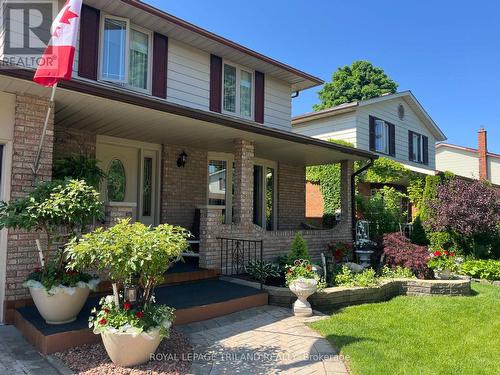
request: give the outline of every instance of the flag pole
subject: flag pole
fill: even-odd
[[[52,109],[54,103],[54,99],[57,86],[56,82],[52,87],[52,89],[47,111],[45,119],[41,137],[34,164],[33,163],[32,170],[35,178],[37,174],[40,166],[40,158],[43,145],[45,138],[46,132]]]

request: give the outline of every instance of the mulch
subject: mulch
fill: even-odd
[[[64,364],[78,375],[182,375],[188,373],[191,365],[190,361],[192,352],[192,348],[187,338],[182,334],[173,328],[169,338],[164,339],[156,351],[155,360],[142,365],[136,366],[129,368],[124,368],[116,365],[110,360],[102,343],[91,345],[86,345],[69,349],[63,352],[55,353],[54,356],[60,359]]]

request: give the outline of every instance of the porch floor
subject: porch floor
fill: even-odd
[[[166,304],[176,309],[176,325],[205,320],[253,307],[267,305],[267,293],[254,288],[216,279],[207,279],[175,285],[164,285],[155,289],[156,302]],[[101,339],[98,335],[94,335],[88,327],[88,319],[91,309],[98,305],[99,297],[90,297],[86,304],[78,316],[76,321],[67,324],[57,325],[48,325],[38,312],[35,306],[22,307],[16,310],[15,317],[15,324],[29,342],[33,344],[40,352],[46,354],[84,344],[97,342]]]

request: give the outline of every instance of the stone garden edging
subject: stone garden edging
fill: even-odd
[[[434,295],[451,296],[467,296],[471,295],[471,282],[469,279],[447,280],[396,279],[392,279],[383,282],[379,285],[374,287],[334,287],[326,288],[321,291],[314,294],[308,299],[315,310],[329,310],[359,304],[380,302],[389,300],[394,297],[401,295],[416,296],[430,296]],[[284,307],[291,307],[296,297],[288,288],[263,285],[263,289],[269,294],[269,304]],[[225,280],[239,283],[259,288],[259,284],[254,282],[226,277],[224,277]]]

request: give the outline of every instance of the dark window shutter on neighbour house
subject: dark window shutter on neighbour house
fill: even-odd
[[[422,136],[423,144],[423,162],[426,166],[427,165],[429,164],[428,145],[428,137],[424,136]]]
[[[265,101],[264,95],[265,77],[264,73],[256,71],[255,74],[255,107],[254,112],[255,110],[254,120],[259,123],[264,123],[264,99]]]
[[[99,34],[100,11],[92,7],[86,5],[82,5],[81,13],[79,46],[78,61],[78,75],[83,78],[97,80],[98,60]]]
[[[158,33],[154,33],[153,42],[153,67],[152,94],[153,96],[165,99],[167,91],[167,76],[168,42],[168,38],[163,35]]]
[[[408,131],[408,155],[409,161],[413,161],[413,133],[412,131]]]
[[[389,131],[389,155],[394,157],[396,156],[396,152],[395,133],[395,125],[391,123],[388,123]]]
[[[369,147],[371,151],[375,151],[375,118],[371,116],[369,116]]]
[[[211,55],[210,66],[210,100],[209,105],[210,111],[216,112],[220,113],[222,106],[222,58],[215,55]]]

